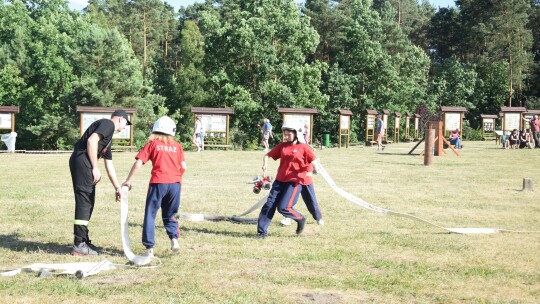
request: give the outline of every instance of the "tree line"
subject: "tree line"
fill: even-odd
[[[189,144],[193,127],[192,107],[231,107],[235,112],[231,121],[231,139],[234,144],[247,148],[257,145],[259,134],[256,125],[265,117],[278,124],[281,118],[276,108],[313,108],[319,110],[313,131],[332,130],[332,136],[337,136],[338,109],[351,110],[354,114],[351,121],[352,141],[362,141],[366,109],[421,113],[425,117],[436,115],[439,106],[465,106],[466,129],[472,134],[481,126],[480,114],[497,114],[501,106],[519,106],[540,110],[540,0],[455,0],[455,7],[437,9],[426,1],[406,0],[307,0],[301,5],[291,0],[209,0],[176,10],[162,0],[90,0],[87,7],[80,12],[70,10],[65,0],[4,1],[0,8],[0,105],[16,105],[21,108],[17,118],[17,147],[23,149],[70,149],[79,136],[79,117],[75,106],[132,107],[137,109],[134,132],[136,146],[144,145],[154,120],[166,113],[178,123],[178,140]]]

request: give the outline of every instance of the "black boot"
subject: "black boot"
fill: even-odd
[[[302,233],[303,232],[306,220],[305,216],[304,218],[298,221],[297,223],[297,227],[296,234],[298,235]]]

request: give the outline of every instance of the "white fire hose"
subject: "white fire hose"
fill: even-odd
[[[107,260],[99,262],[87,262],[65,263],[54,264],[36,263],[15,270],[0,272],[0,277],[9,277],[14,276],[22,272],[38,272],[40,277],[44,277],[54,275],[72,275],[79,279],[94,275],[104,270],[123,269],[133,267],[129,265],[114,264]],[[154,257],[137,256],[131,251],[128,232],[128,200],[129,188],[125,186],[121,190],[121,208],[120,217],[122,244],[124,253],[129,261],[136,266],[143,266],[148,264],[154,260],[160,260]],[[154,268],[158,266],[145,266],[145,268]]]
[[[74,276],[79,279],[96,274],[102,271],[121,268],[125,268],[128,266],[122,265],[114,264],[107,260],[99,262],[89,262],[67,263],[52,264],[40,263],[31,264],[22,268],[4,272],[0,272],[0,277],[9,277],[14,276],[22,272],[38,272],[40,278],[53,275],[69,275]]]
[[[446,228],[433,223],[427,220],[408,214],[394,211],[386,209],[370,204],[338,187],[326,170],[320,163],[318,158],[313,164],[316,170],[325,180],[332,189],[338,194],[344,198],[366,209],[380,213],[408,218],[428,224],[437,227],[453,233],[466,234],[487,234],[501,232],[509,232],[532,233],[540,233],[540,231],[519,231],[494,228]]]
[[[124,253],[129,261],[134,264],[138,266],[143,266],[148,264],[154,259],[159,260],[155,257],[141,256],[137,256],[131,251],[128,230],[128,205],[129,187],[125,186],[122,186],[121,191],[121,205],[120,220],[121,226],[122,244]]]
[[[51,264],[37,263],[26,266],[22,268],[9,271],[0,272],[0,277],[9,277],[14,276],[22,272],[38,272],[40,277],[55,275],[71,275],[80,279],[89,276],[93,275],[105,270],[122,269],[128,268],[134,266],[114,264],[107,260],[99,262],[89,262],[71,263]],[[540,231],[521,231],[493,228],[446,228],[416,216],[383,208],[370,204],[338,187],[326,170],[320,163],[318,158],[313,164],[318,174],[320,174],[332,189],[338,194],[344,198],[366,209],[379,213],[409,218],[453,233],[464,234],[488,234],[502,232],[535,233],[540,233]],[[128,232],[128,203],[129,187],[123,186],[121,190],[121,213],[120,217],[122,244],[124,252],[128,260],[137,266],[143,266],[149,264],[156,257],[137,256],[131,251]],[[239,215],[234,217],[242,217],[260,208],[266,201],[267,195],[251,207]],[[145,268],[154,268],[159,266],[145,266]]]

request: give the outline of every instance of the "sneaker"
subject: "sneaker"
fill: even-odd
[[[317,221],[317,224],[321,226],[323,226],[325,223],[323,219],[321,219]]]
[[[91,241],[87,241],[85,242],[87,246],[91,248],[91,249],[95,251],[99,254],[101,250],[96,246],[91,243]]]
[[[385,151],[383,150],[387,147],[386,146],[382,146],[382,151]]]
[[[265,234],[259,233],[256,238],[258,240],[264,240],[267,236],[267,234]]]
[[[74,245],[71,254],[74,256],[97,256],[98,254],[98,252],[89,247],[86,243],[83,242],[78,245]]]
[[[142,254],[143,257],[147,257],[152,258],[154,257],[153,250],[153,248],[148,248],[146,252]]]
[[[280,223],[285,226],[287,226],[291,225],[291,219],[289,218],[283,218]]]
[[[298,235],[302,233],[303,232],[306,220],[305,216],[304,218],[298,221],[297,223],[297,227],[296,234]]]
[[[171,251],[175,253],[179,251],[180,249],[180,247],[177,239],[175,238],[173,239],[171,239]]]

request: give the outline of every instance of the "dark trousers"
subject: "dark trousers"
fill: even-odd
[[[147,248],[153,248],[155,244],[155,220],[158,210],[161,208],[162,219],[166,232],[170,239],[178,238],[179,232],[179,227],[175,216],[178,212],[180,205],[180,201],[181,183],[172,183],[170,184],[150,184],[148,189],[143,226],[142,241],[143,245]]]
[[[322,219],[322,216],[315,193],[315,191],[313,183],[311,183],[311,184],[303,186],[302,187],[301,194],[302,198],[304,201],[308,210],[315,220],[318,221]]]
[[[82,242],[90,242],[88,234],[88,225],[94,208],[95,200],[95,185],[93,184],[92,167],[85,151],[74,151],[71,156],[69,162],[75,198],[74,240],[74,244],[78,245]]]
[[[538,148],[540,148],[540,132],[533,132],[534,142],[535,140],[535,146]]]
[[[292,182],[280,182],[276,180],[273,183],[267,201],[261,210],[258,220],[258,226],[257,230],[259,234],[267,235],[268,228],[276,210],[284,216],[288,218],[291,218],[297,222],[304,219],[304,216],[294,208],[294,207],[302,190],[302,185]]]

